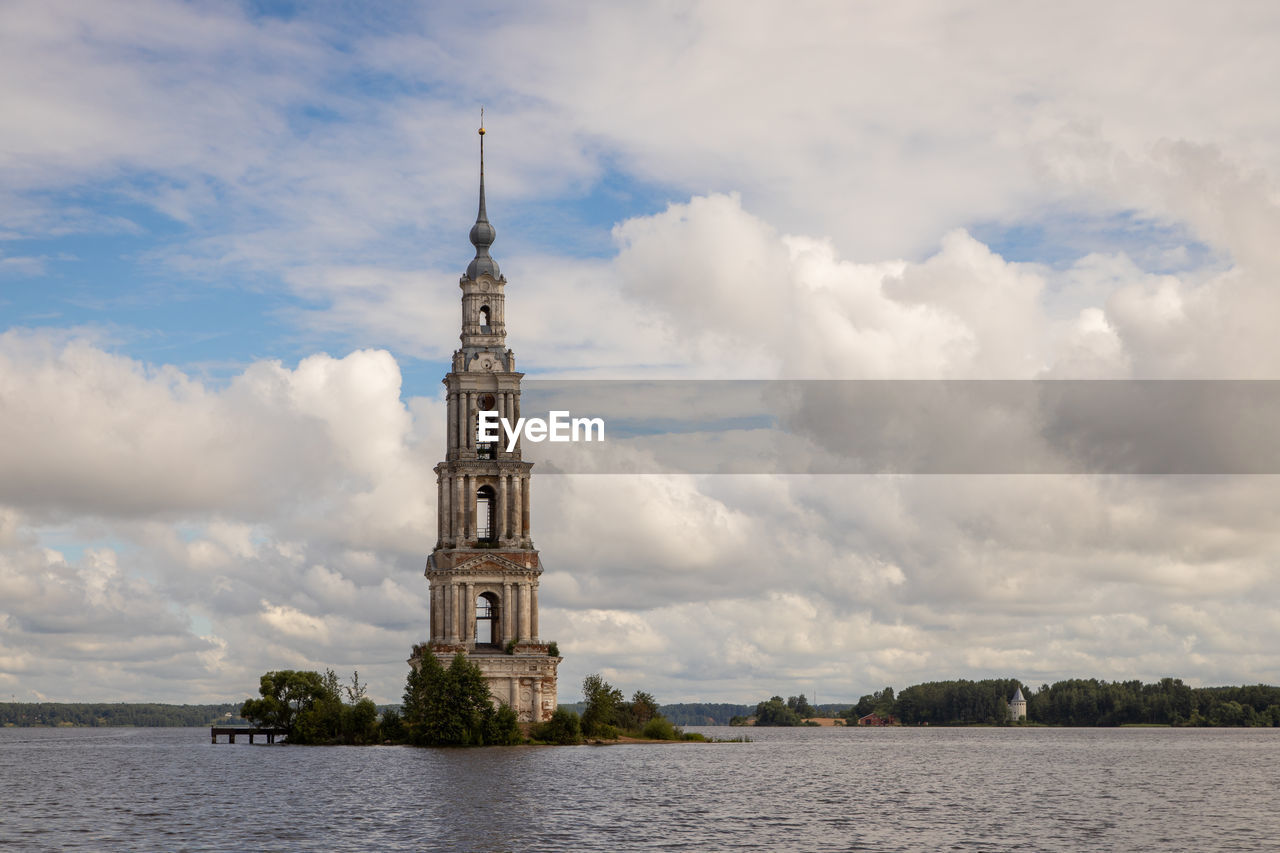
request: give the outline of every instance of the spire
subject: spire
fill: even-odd
[[[484,182],[484,157],[483,144],[485,132],[483,125],[483,107],[481,113],[481,125],[478,132],[480,139],[480,164],[479,205],[477,219],[470,232],[470,241],[476,248],[476,256],[469,264],[466,273],[467,277],[473,280],[482,274],[487,274],[497,280],[501,274],[498,264],[489,254],[489,249],[496,237],[496,231],[487,218]]]

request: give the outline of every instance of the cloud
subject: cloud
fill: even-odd
[[[1237,655],[1241,635],[1270,636],[1277,626],[1252,603],[1274,597],[1275,510],[1269,479],[936,477],[542,477],[535,479],[535,537],[545,557],[543,634],[569,652],[561,693],[569,699],[587,671],[612,673],[669,698],[733,698],[821,686],[826,696],[952,674],[1009,674],[1048,679],[1079,674],[1249,680],[1274,678],[1265,659]],[[399,364],[385,350],[252,364],[219,387],[107,352],[83,340],[11,330],[0,341],[4,502],[14,509],[4,530],[17,554],[40,548],[52,525],[71,525],[74,539],[107,543],[81,558],[52,551],[55,565],[78,566],[64,583],[91,595],[95,567],[109,552],[116,584],[143,583],[146,595],[114,597],[121,619],[166,625],[179,656],[154,652],[160,640],[133,638],[108,662],[105,640],[70,623],[46,624],[8,610],[3,643],[7,684],[54,696],[65,682],[31,675],[45,663],[74,660],[104,697],[168,690],[206,697],[236,695],[264,669],[282,666],[359,668],[381,699],[398,695],[406,648],[427,630],[422,565],[434,510],[430,468],[443,444],[437,400],[403,400]],[[1122,256],[1090,256],[1065,269],[1009,262],[962,230],[948,235],[929,258],[864,264],[843,259],[828,241],[782,234],[730,195],[716,194],[618,225],[616,258],[512,276],[512,341],[523,364],[557,364],[569,374],[609,372],[888,378],[1068,375],[1124,376],[1157,358],[1169,340],[1209,366],[1231,342],[1157,333],[1164,323],[1183,329],[1205,308],[1187,295],[1249,273],[1234,269],[1199,278],[1146,274]],[[452,324],[439,299],[415,295],[416,280],[353,267],[348,273],[318,272],[307,282],[357,318],[409,339],[417,328]],[[62,613],[44,591],[13,586],[39,612]],[[1065,288],[1100,296],[1082,303],[1056,297]],[[144,615],[156,601],[168,604],[170,622]],[[1235,627],[1215,634],[1201,624],[1216,617]]]
[[[1245,637],[1266,638],[1280,628],[1258,603],[1275,597],[1278,515],[1271,478],[967,477],[542,477],[534,479],[534,535],[549,566],[542,585],[543,634],[568,652],[562,694],[570,699],[581,676],[596,670],[670,698],[726,699],[821,686],[827,696],[947,674],[1008,674],[1047,679],[1081,673],[1247,680],[1274,678],[1265,659],[1237,654]],[[5,607],[0,633],[1,677],[10,691],[77,699],[63,674],[70,670],[95,697],[227,698],[241,694],[261,671],[281,666],[359,669],[382,700],[398,696],[407,648],[426,633],[425,582],[420,575],[434,512],[429,464],[439,455],[441,406],[432,400],[401,401],[398,366],[385,352],[310,357],[294,368],[259,362],[216,389],[169,369],[154,370],[82,343],[11,334],[3,338],[6,424],[44,423],[51,435],[43,442],[30,431],[10,438],[29,453],[0,458],[6,484],[18,481],[37,459],[50,475],[38,500],[17,490],[6,493],[0,527]],[[183,439],[145,441],[159,423],[188,425]],[[286,442],[281,436],[306,437],[307,453],[263,453]],[[67,540],[98,543],[75,555],[56,546]]]
[[[550,566],[544,579],[543,632],[571,650],[564,666],[567,682],[606,668],[670,697],[736,699],[819,684],[826,695],[941,677],[1018,672],[1022,678],[1051,680],[1095,672],[1101,677],[1152,678],[1171,673],[1207,682],[1274,680],[1276,673],[1258,658],[1237,658],[1237,650],[1277,631],[1264,605],[1279,592],[1274,570],[1280,543],[1268,526],[1277,513],[1272,478],[953,477],[680,478],[684,498],[670,500],[668,477],[545,477],[537,487],[537,539]],[[1188,618],[1191,609],[1217,626],[1213,639]]]
[[[413,405],[426,416],[418,427],[400,397],[400,369],[386,352],[358,351],[340,359],[312,355],[292,370],[272,361],[253,364],[222,388],[210,387],[172,368],[152,369],[82,341],[58,342],[38,334],[0,335],[0,436],[4,558],[4,646],[15,663],[5,676],[12,686],[75,699],[63,664],[84,674],[80,689],[102,696],[229,696],[248,688],[256,670],[289,665],[366,667],[366,676],[395,672],[379,684],[391,697],[407,649],[425,629],[425,584],[420,578],[435,490],[421,487],[432,475],[420,443],[433,445],[441,407],[422,400]],[[76,556],[56,547],[65,540],[101,542]],[[146,674],[168,661],[173,672]]]
[[[6,10],[7,111],[7,182],[17,193],[89,185],[124,195],[202,229],[172,256],[285,270],[298,250],[342,264],[353,257],[447,260],[449,228],[474,195],[474,104],[490,103],[491,191],[507,209],[544,213],[583,195],[608,172],[676,198],[732,191],[785,233],[821,235],[854,258],[918,257],[951,230],[978,222],[1011,223],[1131,210],[1185,222],[1210,196],[1162,197],[1112,177],[1133,169],[1159,169],[1172,148],[1199,147],[1272,176],[1280,164],[1265,75],[1270,12],[1179,10],[1161,6],[1011,10],[964,4],[941,16],[931,4],[797,10],[707,2],[685,10],[608,7],[586,10],[538,2],[497,17],[460,15],[442,8],[404,10],[380,27],[357,15],[337,23],[321,11],[303,10],[286,21],[230,8],[153,2],[138,4],[83,4],[57,14],[37,3],[13,4]],[[58,207],[26,194],[24,222],[63,216]],[[490,46],[488,62],[477,68],[467,50],[480,41]],[[534,215],[508,237],[543,226]],[[1134,45],[1135,26],[1151,41]]]
[[[340,362],[325,356],[310,357],[292,372],[274,363],[257,363],[218,393],[171,367],[152,369],[78,341],[60,347],[39,336],[9,332],[0,337],[0,380],[3,384],[0,466],[5,472],[0,500],[19,501],[26,507],[114,516],[181,515],[188,511],[261,512],[272,505],[301,496],[317,506],[331,499],[339,476],[356,478],[365,487],[386,487],[380,454],[407,428],[408,418],[399,400],[399,369],[385,352],[357,352]],[[351,408],[334,409],[335,391]],[[327,468],[337,458],[339,468]]]

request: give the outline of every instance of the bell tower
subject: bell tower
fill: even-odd
[[[445,458],[435,467],[438,489],[437,543],[428,560],[430,643],[415,648],[414,657],[433,652],[445,666],[459,650],[484,673],[494,701],[511,705],[522,722],[548,720],[557,708],[557,666],[560,661],[539,638],[538,589],[542,566],[530,534],[530,462],[523,462],[519,442],[508,452],[505,441],[487,444],[477,440],[478,412],[492,411],[514,424],[520,416],[520,379],[512,350],[506,348],[505,279],[489,251],[497,232],[487,219],[484,180],[484,127],[480,127],[479,210],[469,238],[476,251],[459,283],[461,291],[461,347],[454,353],[450,372],[442,379],[447,391],[447,444]]]

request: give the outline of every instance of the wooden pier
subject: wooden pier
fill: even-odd
[[[221,726],[213,725],[211,729],[211,743],[217,744],[219,735],[224,735],[228,738],[227,743],[235,744],[237,735],[248,736],[250,745],[254,743],[254,736],[265,736],[268,744],[274,744],[277,736],[283,736],[287,733],[281,729],[251,727],[247,726]]]

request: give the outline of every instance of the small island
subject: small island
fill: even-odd
[[[521,722],[509,704],[494,701],[483,672],[459,652],[446,668],[432,655],[424,655],[408,676],[401,710],[387,709],[380,714],[355,672],[349,685],[343,685],[331,668],[322,675],[313,671],[278,670],[265,673],[259,681],[260,698],[245,700],[239,714],[256,729],[282,733],[288,743],[314,745],[495,746],[499,745],[706,741],[703,735],[684,732],[663,716],[653,695],[637,690],[630,699],[596,674],[583,679],[584,709],[582,714],[560,707],[547,720],[535,723]]]

